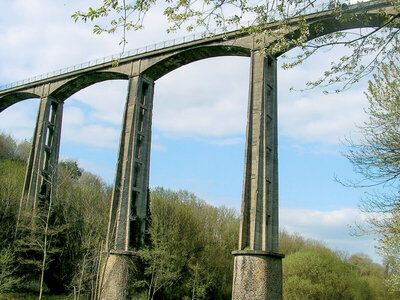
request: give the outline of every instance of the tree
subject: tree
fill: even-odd
[[[16,242],[20,260],[20,265],[25,272],[27,282],[40,278],[37,291],[43,290],[44,282],[52,293],[76,292],[75,299],[82,297],[93,299],[96,289],[96,282],[101,246],[105,239],[108,217],[108,208],[111,190],[109,186],[100,178],[81,169],[75,161],[62,161],[59,166],[56,189],[56,200],[50,198],[50,202],[42,204],[41,209],[34,217],[32,223],[32,212],[24,214],[23,230],[19,231],[20,238]],[[0,187],[2,177],[0,175]],[[35,285],[33,291],[36,291]]]
[[[365,110],[369,118],[360,128],[361,137],[360,141],[356,142],[349,140],[349,149],[345,156],[352,164],[355,172],[361,175],[361,181],[355,183],[358,185],[372,185],[391,184],[398,185],[398,181],[400,174],[400,98],[400,70],[398,66],[398,61],[392,61],[391,63],[382,65],[379,69],[380,73],[374,76],[374,80],[369,82],[369,86],[366,95],[369,102],[369,107]],[[392,208],[397,202],[397,198],[391,198],[391,202],[377,202],[371,203],[380,211],[385,211]]]
[[[390,212],[390,216],[385,218],[384,222],[379,224],[379,232],[382,234],[379,240],[379,247],[378,249],[383,257],[387,270],[388,275],[386,280],[386,284],[390,291],[398,296],[400,295],[400,238],[399,234],[400,226],[400,212],[398,206]]]
[[[26,167],[25,164],[19,161],[13,161],[8,159],[6,160],[0,160],[0,248],[8,246],[12,243],[15,233],[15,229],[22,187],[23,185]]]
[[[383,266],[373,262],[367,255],[361,253],[357,253],[350,256],[346,262],[350,265],[351,269],[362,279],[366,281],[369,285],[371,289],[371,293],[372,299],[382,300],[397,299],[399,298],[399,294],[394,293],[390,293],[385,285],[385,280],[387,280],[387,274]]]
[[[16,148],[15,151],[15,159],[26,163],[28,160],[30,154],[31,146],[31,142],[30,142],[27,140],[23,140],[22,142],[18,143]]]
[[[23,278],[18,276],[16,269],[17,266],[14,255],[11,248],[4,248],[0,250],[0,294],[5,292],[10,291],[15,288],[19,284],[20,284]]]
[[[111,189],[101,178],[80,168],[76,161],[61,161],[58,172],[57,201],[55,212],[62,224],[68,224],[68,228],[59,238],[58,242],[62,247],[62,252],[57,258],[57,263],[53,268],[53,272],[56,273],[58,278],[62,278],[62,283],[65,290],[72,292],[76,292],[76,298],[83,296],[93,300],[96,289],[96,281],[101,248],[105,240],[108,217],[108,208],[110,203]]]
[[[286,230],[282,230],[280,231],[279,242],[279,253],[284,253],[282,254],[289,255],[295,253],[301,250],[307,249],[311,249],[324,247],[324,245],[320,242],[316,240],[312,239],[307,239],[297,233],[289,234]]]
[[[4,266],[4,273],[0,277],[1,284],[8,284],[7,289],[11,289],[12,278],[19,278],[20,288],[35,292],[40,291],[40,282],[37,278],[43,277],[48,288],[54,293],[63,293],[76,290],[76,296],[94,297],[101,245],[105,238],[108,218],[108,210],[111,188],[100,178],[81,169],[76,161],[72,160],[61,161],[58,168],[58,172],[56,189],[57,199],[51,203],[43,203],[41,211],[34,218],[36,222],[32,222],[32,213],[24,213],[24,230],[20,230],[15,241],[16,218],[20,202],[21,192],[24,182],[27,155],[30,143],[26,141],[18,142],[11,136],[4,134],[0,134],[0,153],[8,153],[0,159],[0,239],[1,271]],[[40,273],[44,269],[44,278]],[[45,252],[47,259],[42,259]],[[10,277],[9,269],[13,272]]]
[[[185,247],[188,243],[188,235],[195,238],[196,231],[193,225],[195,224],[191,218],[190,213],[182,204],[177,194],[167,190],[159,189],[151,195],[151,224],[149,230],[151,243],[150,247],[139,250],[139,255],[148,265],[145,269],[145,275],[148,279],[143,282],[147,287],[148,299],[154,299],[155,294],[161,289],[165,289],[174,284],[180,277],[188,255],[190,248]]]
[[[398,66],[398,61],[394,60],[387,64],[383,64],[379,69],[380,73],[375,75],[373,80],[369,82],[369,86],[366,95],[369,102],[369,107],[365,110],[369,118],[362,126],[359,126],[361,137],[358,142],[351,139],[347,139],[348,151],[344,153],[345,157],[352,163],[354,172],[360,175],[360,180],[348,182],[351,185],[358,187],[367,187],[378,186],[393,187],[392,192],[373,194],[364,201],[362,208],[368,212],[391,212],[398,204],[397,190],[399,190],[400,168],[400,103],[399,99],[400,91],[400,70]]]
[[[283,273],[284,277],[283,286],[285,299],[336,299],[340,300],[345,299],[371,299],[371,291],[367,282],[357,277],[350,267],[344,262],[333,252],[326,248],[313,248],[315,249],[301,250],[288,256],[283,261]]]
[[[78,166],[78,162],[76,160],[68,159],[66,160],[61,161],[59,165],[63,168],[64,168],[68,175],[71,179],[77,179],[81,177],[83,173],[83,169],[82,169]]]
[[[0,133],[0,159],[13,159],[17,145],[15,141],[11,136],[4,133]]]
[[[21,142],[17,142],[12,136],[4,133],[0,133],[0,160],[10,159],[11,160],[18,160],[26,163],[28,158],[31,145],[30,141],[24,140]]]
[[[377,28],[353,31],[346,31],[328,34],[310,41],[311,29],[304,19],[304,15],[319,10],[330,10],[334,17],[335,21],[348,22],[351,18],[364,16],[366,23],[370,17],[362,12],[366,4],[360,4],[357,10],[349,12],[347,4],[339,5],[332,5],[330,0],[322,4],[316,0],[304,0],[294,1],[288,0],[276,1],[270,0],[263,2],[256,1],[230,0],[217,1],[201,0],[186,1],[174,0],[164,2],[153,0],[144,0],[133,2],[122,0],[103,0],[100,6],[83,11],[76,11],[72,16],[76,23],[77,20],[96,22],[93,28],[94,34],[109,33],[114,33],[121,29],[122,33],[121,43],[124,51],[127,43],[127,31],[143,29],[143,22],[146,14],[157,6],[162,7],[164,16],[170,24],[166,32],[175,31],[182,28],[191,31],[201,28],[211,33],[210,29],[220,28],[226,31],[232,26],[248,31],[256,36],[260,34],[276,37],[274,43],[265,43],[263,51],[267,54],[280,54],[297,45],[301,53],[286,63],[283,67],[292,67],[301,63],[306,59],[321,49],[340,45],[349,49],[349,54],[343,55],[338,61],[333,61],[330,69],[325,71],[319,79],[307,83],[307,87],[334,85],[336,92],[347,88],[375,70],[380,63],[386,61],[395,54],[398,47],[400,2],[396,0],[391,1],[387,5],[392,5],[393,9],[390,13],[379,9],[383,21]],[[277,21],[277,27],[272,30],[265,30],[265,24]],[[292,18],[297,18],[295,27],[291,27],[288,21]],[[322,32],[325,28],[319,28]]]
[[[348,151],[344,154],[352,164],[354,171],[360,175],[360,180],[346,183],[354,187],[377,186],[382,188],[369,193],[361,202],[361,208],[368,216],[368,228],[361,228],[363,232],[370,232],[380,234],[379,249],[386,261],[391,278],[387,281],[392,291],[400,291],[400,255],[399,251],[400,239],[399,233],[400,217],[400,204],[398,194],[400,190],[399,182],[400,176],[400,78],[399,60],[395,59],[390,63],[382,65],[379,69],[380,73],[374,76],[374,80],[370,81],[366,94],[370,106],[366,109],[369,119],[360,127],[361,137],[359,141],[348,140]]]
[[[239,223],[239,219],[235,211],[224,207],[216,208],[206,203],[187,191],[180,191],[176,192],[160,188],[151,191],[151,222],[148,230],[150,241],[149,246],[139,250],[139,255],[145,266],[143,279],[139,279],[135,286],[145,288],[147,292],[147,300],[160,297],[166,299],[231,299],[231,286],[233,270],[233,258],[231,253],[237,246]],[[137,273],[136,278],[143,277]]]
[[[56,204],[56,200],[53,193],[49,192],[48,194],[41,194],[37,200],[36,208],[28,208],[21,210],[21,221],[18,225],[17,232],[18,238],[16,241],[16,247],[21,263],[31,269],[35,274],[35,269],[39,274],[39,300],[43,299],[44,288],[48,273],[47,271],[56,254],[60,253],[60,248],[57,244],[58,236],[64,232],[69,224],[61,224],[54,212],[54,208]],[[56,188],[55,179],[56,169],[54,166],[48,177],[43,177],[43,181],[51,186],[51,188]],[[57,290],[57,286],[50,286],[51,290]]]

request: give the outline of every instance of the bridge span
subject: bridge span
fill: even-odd
[[[127,97],[122,123],[121,134],[107,235],[107,258],[102,285],[101,299],[124,299],[130,266],[136,250],[145,244],[146,221],[148,216],[149,176],[153,98],[155,81],[169,72],[182,66],[198,60],[220,56],[246,56],[251,58],[249,98],[246,138],[241,219],[238,250],[234,252],[234,275],[232,299],[282,299],[282,255],[278,253],[279,224],[278,219],[277,86],[277,57],[283,53],[269,53],[260,51],[264,46],[273,44],[275,37],[264,33],[254,36],[244,29],[198,38],[194,35],[190,40],[179,43],[161,43],[154,47],[113,57],[98,60],[1,87],[0,92],[0,112],[20,101],[31,98],[39,98],[40,102],[20,207],[20,211],[31,210],[33,215],[41,207],[40,203],[48,201],[54,195],[60,143],[63,103],[76,92],[98,82],[109,80],[124,79],[129,81]],[[389,1],[376,0],[350,6],[342,12],[352,17],[337,19],[330,9],[309,14],[303,17],[309,26],[309,40],[334,32],[353,28],[381,26],[395,12]],[[289,34],[295,35],[300,18],[289,19]],[[278,29],[278,23],[265,24],[265,31]],[[296,46],[293,42],[284,52]]]

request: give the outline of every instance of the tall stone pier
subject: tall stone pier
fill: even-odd
[[[135,252],[144,244],[147,218],[148,214],[148,192],[151,137],[151,128],[154,81],[139,74],[129,78],[127,99],[123,119],[118,158],[110,211],[107,239],[107,255],[105,261],[105,267],[99,293],[101,299],[126,299],[127,295],[131,269],[134,265]]]
[[[45,95],[41,97],[36,124],[32,139],[32,143],[26,173],[25,180],[17,221],[17,230],[23,214],[28,214],[32,217],[39,212],[39,208],[45,206],[50,202],[50,198],[54,199],[55,193],[55,187],[59,154],[61,131],[63,107],[63,102]]]
[[[234,252],[234,266],[232,300],[254,300],[269,299],[277,300],[282,299],[282,261],[283,255],[278,254],[278,241],[279,237],[278,218],[278,163],[277,146],[278,142],[277,135],[277,66],[275,58],[265,57],[257,51],[252,51],[251,56],[250,85],[249,92],[248,115],[246,138],[245,161],[239,242],[239,250]]]

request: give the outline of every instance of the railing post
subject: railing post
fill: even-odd
[[[247,128],[246,137],[245,164],[240,228],[239,237],[239,250],[234,252],[234,272],[232,300],[259,300],[263,299],[276,300],[282,299],[282,261],[283,255],[278,254],[278,240],[279,236],[278,219],[278,180],[277,131],[277,67],[275,58],[265,57],[257,51],[253,51],[251,57],[251,65]]]
[[[123,120],[115,180],[111,203],[107,240],[107,259],[104,274],[104,279],[101,284],[100,299],[126,299],[130,273],[129,266],[132,265],[135,253],[145,242],[146,225],[148,214],[148,194],[151,136],[151,128],[154,82],[140,75],[129,79],[128,93]]]

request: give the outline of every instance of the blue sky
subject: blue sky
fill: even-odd
[[[291,232],[295,232],[324,241],[329,247],[351,253],[362,252],[369,254],[375,261],[380,261],[374,250],[374,237],[350,237],[348,227],[365,220],[356,207],[364,191],[346,188],[334,181],[335,175],[343,179],[354,178],[351,166],[339,152],[346,150],[340,142],[349,134],[357,138],[357,125],[367,118],[362,109],[368,104],[362,91],[366,88],[366,81],[341,94],[325,95],[318,89],[303,93],[289,91],[290,87],[303,88],[306,80],[317,79],[331,61],[340,57],[344,49],[317,54],[304,65],[287,71],[278,69],[280,214],[281,226]],[[223,57],[196,62],[174,71],[159,79],[155,86],[150,185],[177,189],[187,189],[213,205],[223,205],[240,209],[242,188],[249,67],[249,58]],[[119,52],[119,36],[97,36],[92,34],[90,24],[74,23],[69,15],[91,2],[38,0],[25,1],[17,0],[0,2],[0,85]],[[60,158],[76,158],[84,168],[103,177],[110,184],[113,180],[122,115],[126,94],[127,83],[122,80],[97,84],[75,94],[65,102]],[[19,139],[31,138],[36,115],[38,100],[28,100],[11,107],[0,114],[0,129]],[[144,31],[130,34],[128,48],[134,48],[173,38],[165,33],[165,24],[159,11],[155,10],[146,20]],[[185,35],[180,31],[175,36]]]

